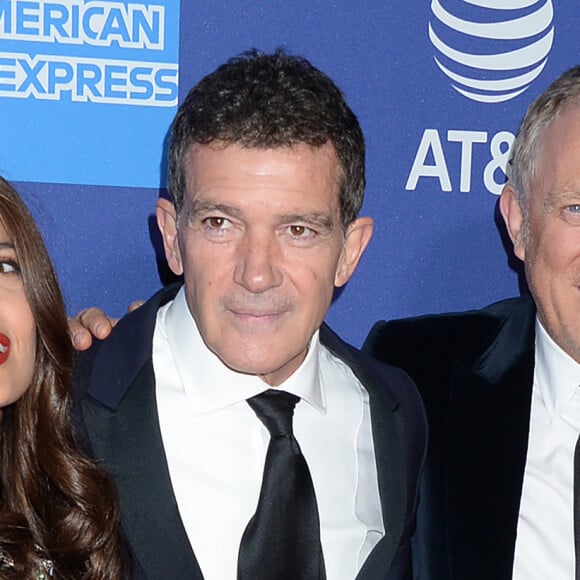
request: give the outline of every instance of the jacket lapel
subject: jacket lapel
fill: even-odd
[[[472,366],[456,363],[451,378],[447,496],[448,506],[448,541],[451,578],[490,579],[510,579],[512,575],[514,548],[527,448],[534,363],[534,309],[527,300],[522,300],[512,314],[503,321],[495,339],[485,353]]]
[[[392,564],[395,553],[402,542],[408,507],[406,468],[403,446],[399,443],[405,438],[403,421],[399,411],[382,398],[380,389],[369,387],[372,383],[368,381],[364,383],[369,393],[374,447],[385,535],[369,555],[356,580],[376,579],[385,577]]]
[[[320,335],[322,343],[337,356],[347,363],[367,390],[369,394],[373,440],[385,535],[371,552],[357,576],[357,580],[384,578],[392,563],[394,555],[400,544],[404,530],[408,506],[405,454],[402,443],[405,439],[404,424],[398,408],[398,403],[387,389],[380,388],[381,381],[371,364],[361,362],[360,353],[340,340],[328,327],[322,326]]]
[[[147,578],[199,579],[203,578],[184,529],[173,492],[159,425],[155,395],[155,380],[151,357],[151,345],[156,313],[162,300],[154,299],[131,316],[138,319],[126,328],[122,320],[110,338],[102,344],[94,359],[89,382],[89,397],[82,402],[85,422],[94,453],[114,477],[121,500],[123,531],[136,558]],[[173,296],[165,291],[161,296],[165,301]],[[118,357],[121,351],[125,357]]]

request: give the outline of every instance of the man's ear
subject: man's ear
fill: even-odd
[[[163,198],[159,198],[156,207],[156,213],[157,223],[163,239],[165,255],[169,266],[174,274],[179,275],[183,274],[183,267],[179,248],[177,232],[177,218],[174,204],[168,200]]]
[[[518,200],[514,188],[508,184],[504,186],[499,202],[499,207],[509,235],[512,241],[515,255],[524,262],[525,256],[525,242],[524,229],[525,227],[523,213]]]
[[[335,286],[340,287],[346,284],[354,272],[364,251],[369,243],[371,239],[373,231],[373,220],[369,217],[364,217],[354,220],[348,227],[345,236],[342,253],[340,258],[335,276]]]

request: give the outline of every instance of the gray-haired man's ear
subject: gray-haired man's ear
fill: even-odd
[[[499,207],[509,235],[513,244],[515,254],[520,260],[524,261],[525,257],[525,251],[524,220],[523,213],[516,194],[514,188],[508,184],[503,189],[499,202]]]

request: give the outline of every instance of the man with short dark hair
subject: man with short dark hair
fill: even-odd
[[[364,140],[357,120],[334,83],[306,60],[279,52],[267,56],[254,51],[228,61],[194,87],[179,109],[171,130],[168,188],[173,200],[158,200],[157,219],[170,269],[184,278],[184,285],[163,290],[137,311],[123,318],[106,341],[96,344],[80,361],[77,375],[88,436],[94,453],[116,478],[123,510],[123,530],[136,560],[147,578],[226,580],[402,579],[410,576],[409,540],[413,531],[418,479],[424,452],[426,430],[420,398],[406,374],[373,360],[341,341],[323,322],[335,288],[347,283],[372,235],[372,219],[358,216],[364,192]]]
[[[526,278],[531,295],[496,303],[482,310],[377,323],[366,341],[366,351],[407,371],[417,384],[425,402],[430,426],[429,448],[418,514],[417,550],[418,577],[428,580],[580,579],[580,569],[575,558],[575,529],[574,458],[580,423],[580,66],[563,73],[528,109],[513,146],[509,179],[498,202],[517,257],[524,262]]]

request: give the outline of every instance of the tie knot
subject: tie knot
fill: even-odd
[[[247,402],[268,430],[271,436],[276,436],[292,434],[292,419],[295,406],[300,398],[284,391],[270,389],[247,400]]]

